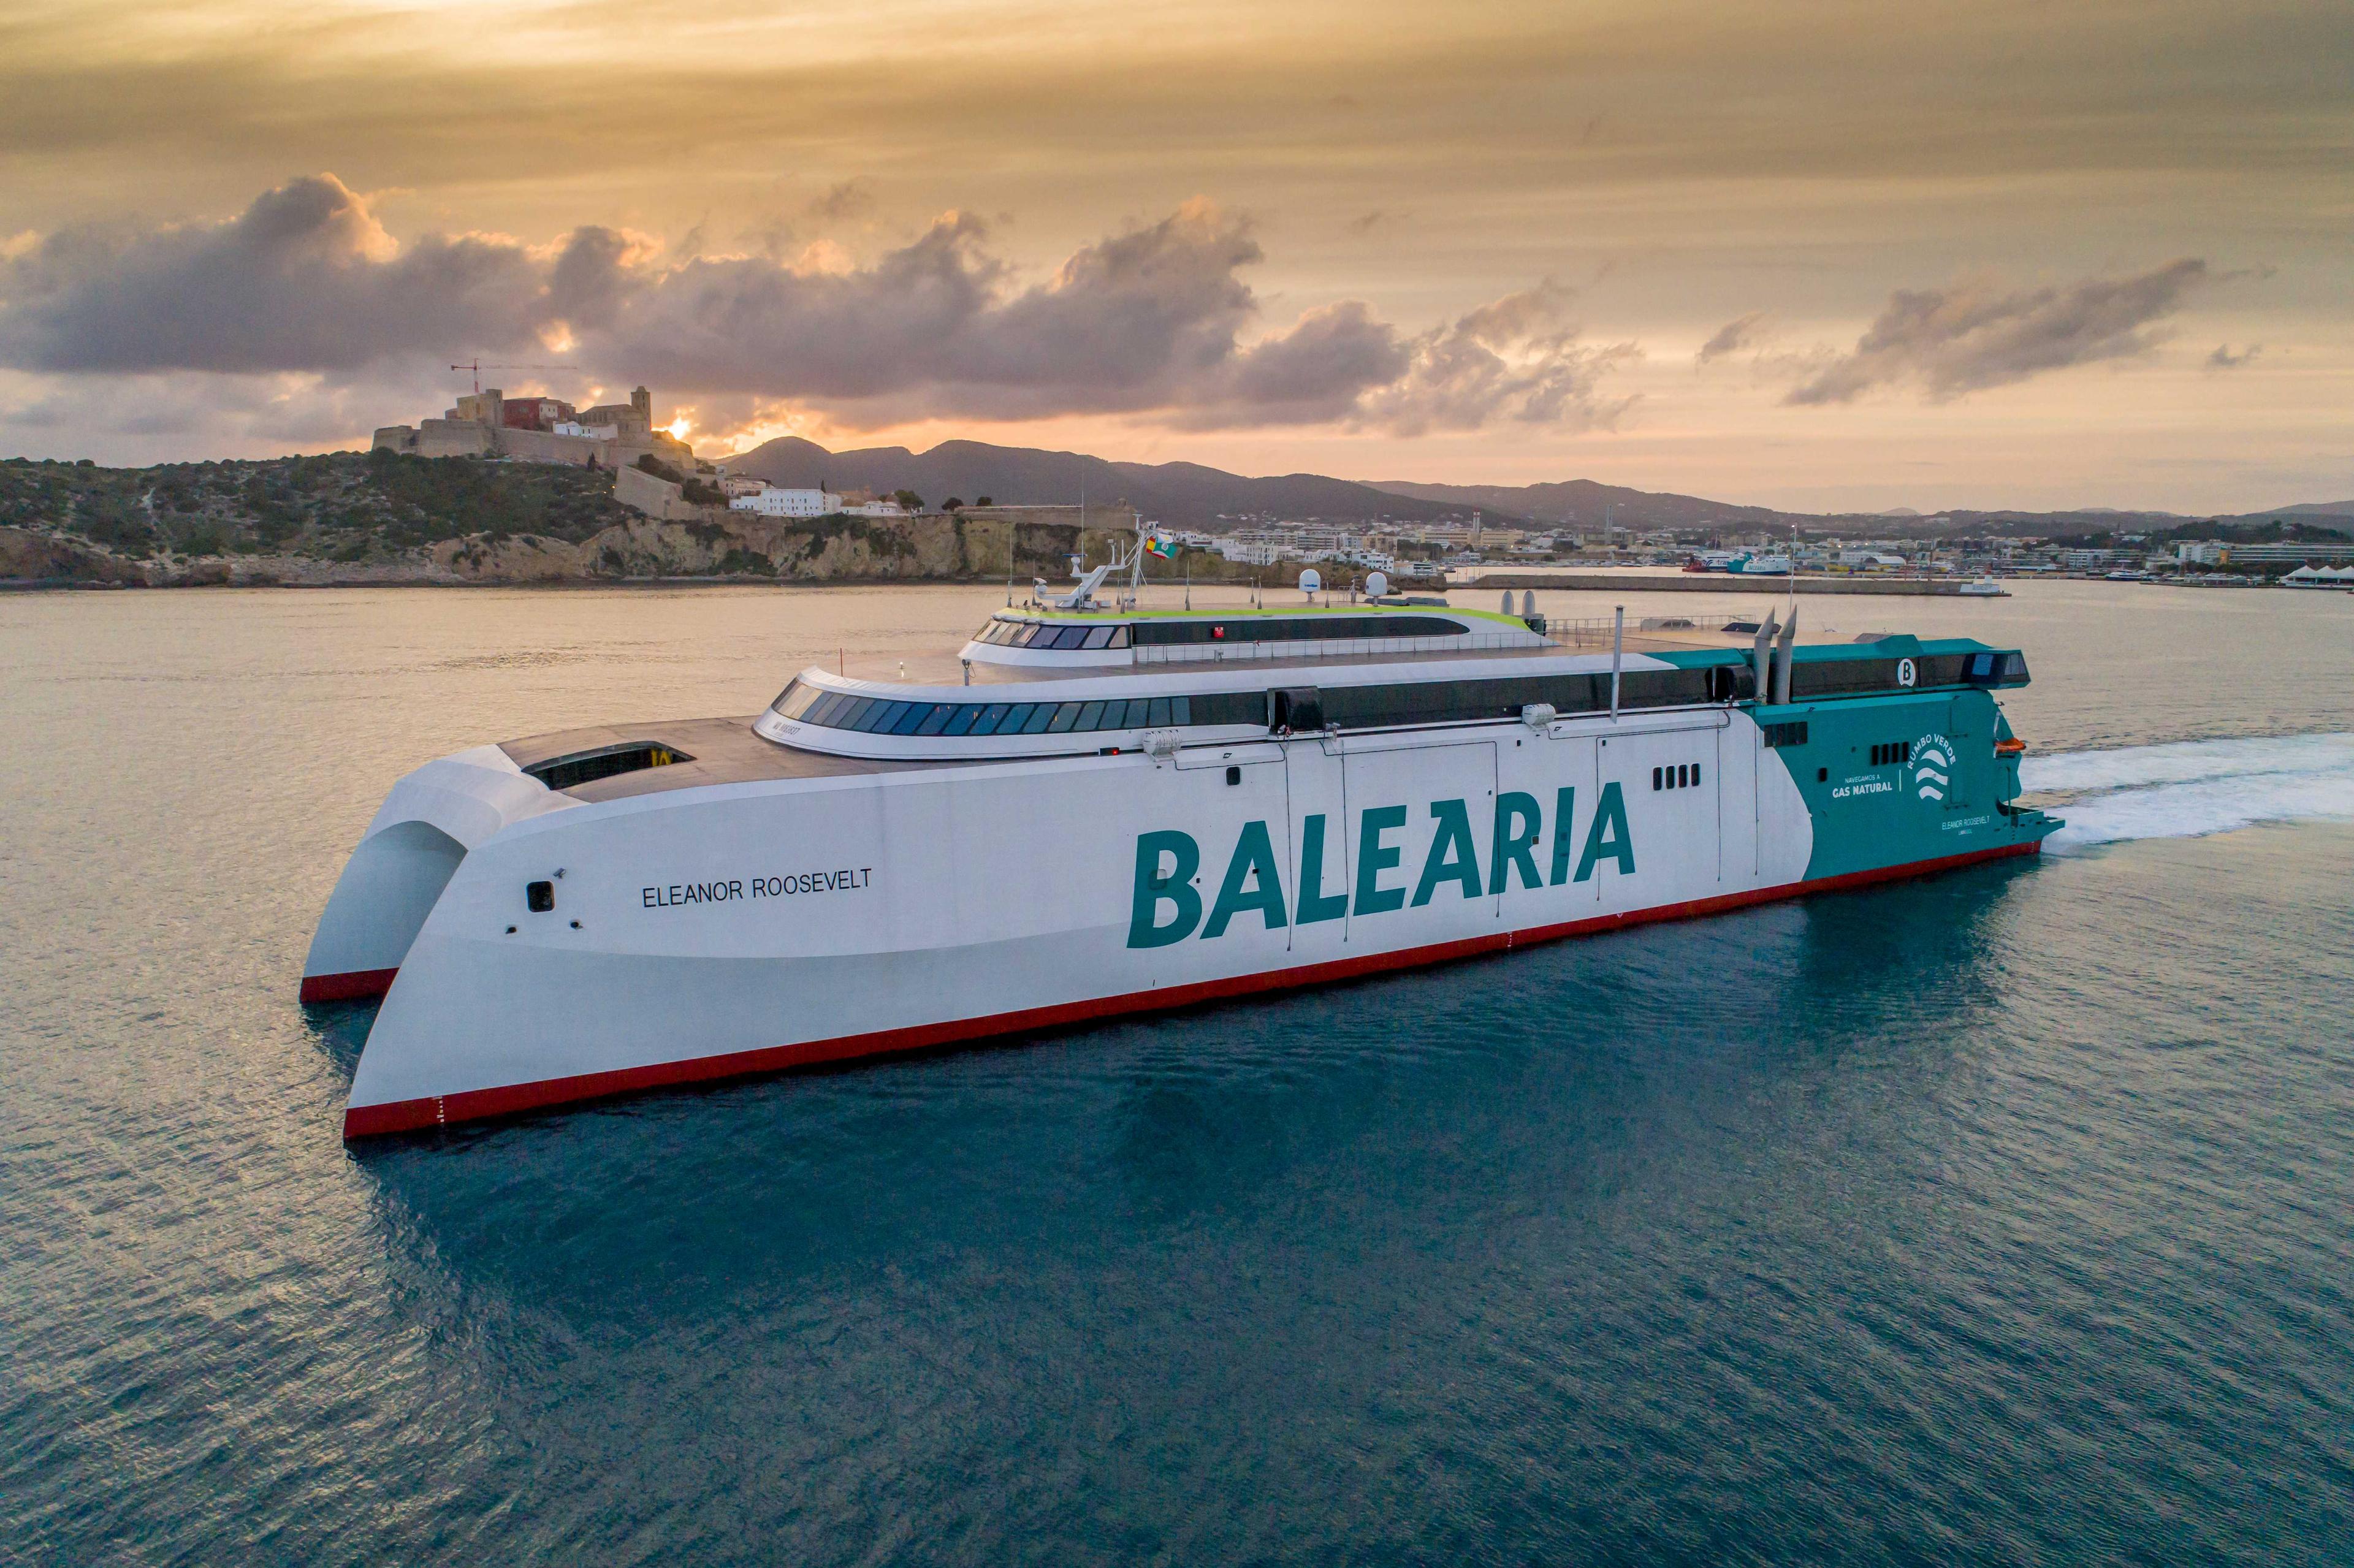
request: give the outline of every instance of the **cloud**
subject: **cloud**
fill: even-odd
[[[1447,325],[1409,336],[1356,301],[1315,307],[1275,332],[1259,327],[1259,302],[1240,273],[1263,259],[1248,221],[1201,201],[1077,249],[1047,279],[1027,283],[989,248],[989,227],[970,213],[945,213],[910,241],[862,262],[833,247],[823,258],[680,253],[623,230],[586,225],[546,249],[498,236],[430,237],[398,245],[358,195],[324,174],[289,182],[221,224],[70,230],[44,238],[0,265],[0,366],[69,376],[205,372],[384,379],[475,349],[499,355],[558,341],[591,378],[660,387],[670,397],[790,402],[855,428],[936,418],[1004,419],[1109,413],[1195,429],[1339,423],[1412,433],[1504,420],[1585,429],[1616,418],[1597,383],[1632,347],[1585,348],[1565,319],[1570,292],[1551,283],[1499,300]]]
[[[187,372],[114,376],[38,376],[0,372],[0,456],[90,457],[102,463],[132,465],[162,461],[273,456],[292,450],[332,450],[385,421],[387,408],[439,408],[448,396],[446,373],[341,382],[313,374],[230,375]]]
[[[827,221],[839,221],[868,216],[875,207],[875,198],[868,181],[854,178],[834,184],[828,190],[811,201],[808,209],[811,217]]]
[[[431,237],[402,249],[379,225],[362,198],[330,175],[296,179],[260,196],[235,219],[215,226],[85,228],[55,233],[0,266],[0,363],[24,369],[69,373],[119,373],[184,368],[234,373],[347,370],[421,347],[505,349],[529,341],[545,316],[542,268],[517,244],[494,238]]]
[[[1641,355],[1634,344],[1585,347],[1566,317],[1573,292],[1549,281],[1533,289],[1509,295],[1409,342],[1407,368],[1394,382],[1368,391],[1360,402],[1357,420],[1405,437],[1435,429],[1469,430],[1497,420],[1555,426],[1575,431],[1610,427],[1634,404],[1634,397],[1608,400],[1600,396],[1600,380],[1609,371]]]
[[[2251,344],[2243,350],[2235,354],[2230,350],[2228,344],[2219,344],[2204,362],[2207,368],[2213,370],[2226,370],[2243,366],[2262,354],[2264,345],[2260,344]]]
[[[1850,351],[1791,390],[1783,402],[1802,407],[1850,402],[1877,387],[1918,382],[1932,401],[1944,401],[2062,367],[2134,357],[2149,351],[2159,339],[2154,325],[2178,309],[2189,293],[2213,277],[2203,260],[2187,258],[2126,278],[2091,278],[2062,287],[2004,292],[1989,281],[1963,281],[1943,290],[1899,291]]]
[[[1697,352],[1695,366],[1704,366],[1715,359],[1754,345],[1762,335],[1759,329],[1766,317],[1766,313],[1756,311],[1724,324]]]

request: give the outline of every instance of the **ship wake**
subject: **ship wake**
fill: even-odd
[[[2064,817],[2068,825],[2047,841],[2047,849],[2062,853],[2136,839],[2202,836],[2264,822],[2317,820],[2354,821],[2354,734],[2328,733],[2289,736],[2183,742],[2031,758],[2021,763],[2021,783],[2034,803]]]

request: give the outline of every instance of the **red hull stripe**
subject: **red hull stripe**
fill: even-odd
[[[2040,840],[1812,881],[1416,948],[1123,995],[856,1035],[348,1108],[343,1132],[349,1139],[413,1130],[663,1086],[774,1072],[873,1055],[915,1051],[987,1037],[1046,1029],[1127,1013],[1171,1009],[1224,998],[1322,983],[1656,922],[1693,917],[1793,896],[1924,875],[1977,863],[2036,853]]]
[[[320,1003],[380,997],[388,991],[398,972],[398,968],[326,975],[305,975],[301,981],[299,1001],[303,1003]]]

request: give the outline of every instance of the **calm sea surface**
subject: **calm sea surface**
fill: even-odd
[[[187,592],[0,598],[0,1558],[40,1563],[2347,1563],[2354,1536],[2354,597],[2031,583],[2009,601],[1824,600],[1809,624],[1977,634],[2029,650],[2038,683],[2007,699],[2038,787],[2073,822],[2056,854],[2009,866],[955,1054],[633,1100],[420,1140],[346,1150],[337,1119],[370,1010],[295,1005],[307,936],[345,853],[398,773],[461,745],[607,718],[752,712],[809,662],[931,670],[1002,596],[984,590]]]

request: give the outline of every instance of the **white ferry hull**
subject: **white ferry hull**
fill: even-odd
[[[1808,881],[1815,824],[1800,789],[1744,710],[1708,710],[1201,747],[1161,758],[1131,753],[712,786],[587,804],[543,789],[490,747],[429,766],[395,789],[323,919],[305,995],[397,969],[357,1067],[345,1135],[401,1131],[652,1086],[897,1052],[1398,968],[2035,849],[2038,840],[1973,825],[1937,842],[1949,853]],[[1695,783],[1654,789],[1652,770],[1681,768]],[[552,884],[553,909],[527,909],[526,885]]]

